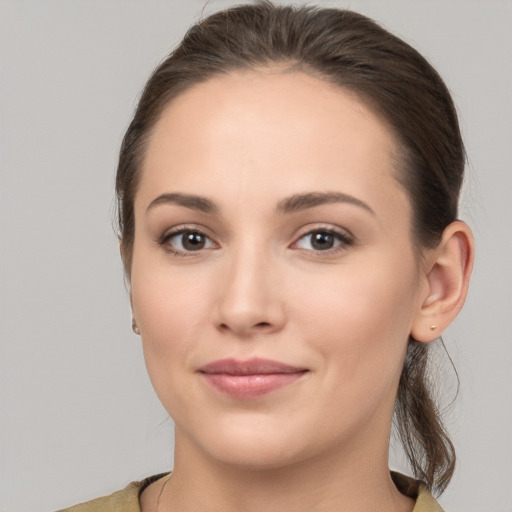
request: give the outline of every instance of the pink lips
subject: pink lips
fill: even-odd
[[[224,359],[213,362],[201,367],[198,371],[213,388],[234,398],[243,399],[255,398],[264,395],[281,388],[294,382],[307,373],[307,369],[290,366],[276,361],[255,358],[245,361],[241,361],[233,359]]]

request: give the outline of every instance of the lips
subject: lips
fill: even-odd
[[[244,361],[233,359],[224,359],[212,362],[200,368],[198,372],[211,387],[220,392],[233,398],[242,399],[248,399],[258,397],[270,393],[293,383],[302,377],[308,370],[304,368],[295,367],[277,361],[255,358]]]

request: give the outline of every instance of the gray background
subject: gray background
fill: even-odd
[[[108,0],[0,0],[0,440],[0,512],[48,511],[116,490],[132,480],[169,469],[172,461],[172,425],[153,393],[145,373],[139,340],[130,332],[130,313],[115,237],[111,229],[113,181],[119,144],[146,76],[203,10],[204,1]],[[512,511],[512,351],[511,320],[512,276],[511,197],[512,124],[512,2],[507,0],[407,0],[322,2],[349,7],[375,18],[424,53],[445,78],[457,104],[470,159],[461,215],[473,227],[477,242],[476,268],[466,308],[444,337],[462,380],[460,394],[448,417],[460,460],[453,483],[440,501],[450,512]],[[211,1],[205,8],[208,13],[235,2]],[[393,463],[400,466],[400,454]]]

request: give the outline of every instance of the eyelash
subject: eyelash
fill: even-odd
[[[300,235],[290,246],[292,248],[297,245],[300,241],[315,234],[320,234],[333,236],[338,243],[333,247],[328,249],[322,250],[302,249],[298,247],[295,248],[302,251],[307,252],[316,256],[328,255],[332,255],[345,250],[354,243],[353,237],[345,232],[339,231],[330,227],[322,227],[320,226],[309,230]],[[198,235],[209,241],[209,243],[218,247],[216,243],[206,234],[202,230],[192,226],[189,227],[185,226],[169,232],[165,233],[158,240],[158,244],[163,247],[165,251],[175,256],[182,257],[188,257],[193,256],[195,252],[199,253],[205,250],[211,250],[213,247],[202,248],[197,251],[185,251],[172,248],[170,242],[173,238],[187,233]]]
[[[309,230],[300,235],[294,243],[293,241],[292,247],[297,245],[299,242],[307,237],[311,237],[315,234],[329,235],[334,237],[334,238],[338,243],[333,247],[328,249],[322,250],[302,249],[298,248],[296,249],[305,251],[319,257],[324,256],[332,255],[345,250],[353,244],[354,240],[353,236],[345,232],[334,229],[331,227],[324,227],[320,226]]]
[[[216,245],[209,236],[202,231],[202,230],[192,226],[184,226],[169,232],[165,233],[158,239],[158,244],[163,247],[165,251],[175,256],[182,257],[193,256],[195,252],[199,253],[202,250],[194,251],[184,251],[177,249],[173,249],[170,242],[173,238],[187,233],[199,235],[210,241],[210,243]]]

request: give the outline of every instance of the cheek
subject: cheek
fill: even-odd
[[[318,293],[309,293],[300,304],[301,311],[296,315],[304,321],[302,329],[307,332],[309,339],[315,340],[318,350],[322,352],[326,360],[336,360],[338,364],[337,368],[347,379],[366,371],[377,374],[388,371],[392,374],[400,371],[405,352],[414,314],[416,272],[413,263],[400,265],[400,270],[393,264],[386,265],[381,261],[379,265],[348,266],[333,274],[327,279],[316,283],[316,288],[309,285],[308,290],[318,289]]]
[[[140,255],[135,251],[132,269],[131,290],[132,303],[137,322],[143,333],[147,333],[157,343],[170,341],[169,336],[178,340],[187,331],[197,327],[202,317],[201,312],[205,305],[205,300],[208,296],[208,292],[205,288],[205,279],[197,269],[191,268],[184,272],[182,268],[175,269],[166,262],[167,255],[153,254],[146,255],[142,250]]]
[[[208,294],[203,281],[193,273],[174,274],[169,268],[161,268],[157,264],[141,266],[134,260],[131,287],[134,315],[141,331],[144,354],[147,369],[156,391],[164,402],[171,393],[168,391],[180,385],[179,373],[191,367],[191,360],[197,341],[206,328],[208,318],[206,298]]]

